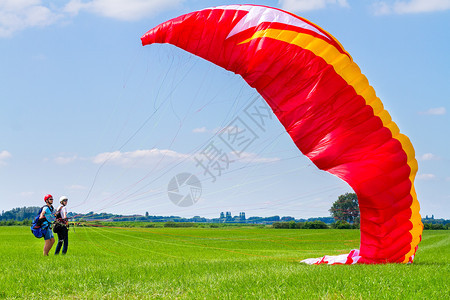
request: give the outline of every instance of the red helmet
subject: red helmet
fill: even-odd
[[[46,194],[48,195],[45,195],[44,200],[46,203],[49,199],[53,199],[53,196],[51,194]]]

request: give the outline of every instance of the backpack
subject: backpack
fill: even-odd
[[[37,215],[34,219],[30,228],[31,230],[31,231],[36,238],[41,238],[44,236],[45,232],[48,228],[47,227],[43,228],[42,225],[45,219],[41,219],[39,218],[42,211],[48,205],[44,205],[46,206],[41,207]]]
[[[59,234],[64,226],[62,223],[63,221],[61,215],[61,208],[63,207],[60,207],[57,211],[55,215],[55,220],[53,228],[53,232],[57,234]]]

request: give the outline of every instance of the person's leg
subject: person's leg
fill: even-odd
[[[65,226],[63,231],[64,237],[63,236],[64,245],[62,250],[62,254],[66,254],[68,249],[68,230]]]
[[[61,249],[63,242],[63,234],[61,232],[57,232],[58,240],[55,251],[55,255],[58,255]]]
[[[45,242],[44,246],[43,253],[44,256],[48,256],[48,254],[52,247],[55,241],[54,238],[53,234],[50,228],[48,229],[47,229],[44,235]]]
[[[51,239],[45,240],[44,250],[43,252],[44,256],[48,256],[48,254],[52,247],[55,241],[56,240],[52,237]]]

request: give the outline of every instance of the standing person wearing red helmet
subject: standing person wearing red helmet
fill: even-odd
[[[51,223],[55,220],[55,216],[53,214],[53,196],[49,194],[47,194],[44,198],[44,200],[46,204],[42,209],[39,219],[42,220],[42,228],[45,229],[44,237],[45,241],[43,252],[44,256],[48,256],[48,254],[52,247],[55,241],[52,230],[51,229]]]

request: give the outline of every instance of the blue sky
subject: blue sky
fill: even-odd
[[[0,138],[0,211],[17,207],[43,205],[43,195],[51,193],[56,199],[65,194],[69,199],[69,209],[78,212],[103,212],[144,214],[217,217],[220,211],[231,211],[234,216],[243,211],[248,215],[269,216],[273,215],[301,217],[328,216],[328,209],[338,196],[351,190],[344,182],[318,169],[301,155],[274,116],[265,113],[264,124],[254,123],[246,112],[264,104],[255,91],[247,86],[241,78],[171,46],[165,45],[140,46],[140,36],[159,23],[187,12],[213,6],[241,3],[237,1],[173,0],[129,0],[125,1],[89,0],[80,1],[0,0]],[[413,142],[420,170],[415,183],[422,215],[450,218],[450,144],[449,140],[450,54],[450,0],[375,1],[325,0],[281,0],[277,1],[245,1],[285,9],[316,23],[336,37],[353,57],[400,128]],[[201,195],[192,206],[182,207],[172,204],[167,191],[169,182],[179,173],[193,173],[201,183]],[[254,138],[238,158],[233,156],[219,130],[244,125],[252,128]],[[217,169],[209,175],[197,162],[212,150],[222,157],[220,175]],[[178,192],[184,195],[186,186]]]

